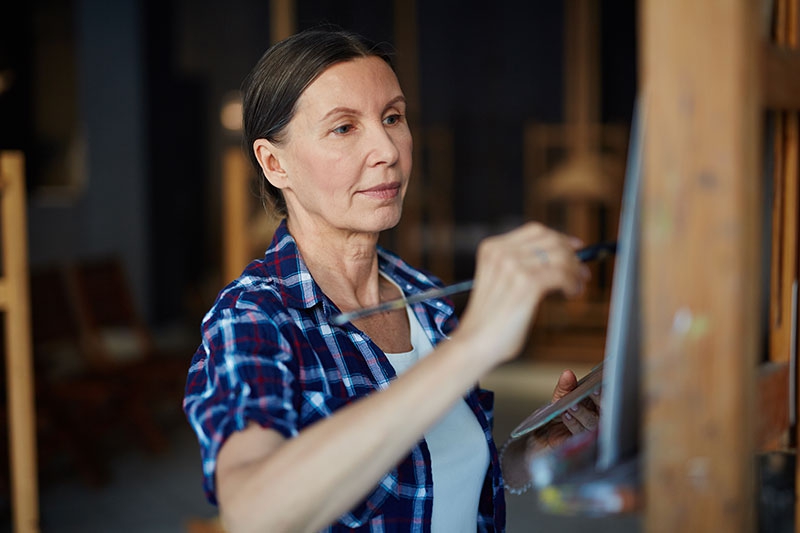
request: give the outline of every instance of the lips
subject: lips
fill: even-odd
[[[390,199],[396,197],[400,190],[400,182],[391,182],[382,184],[360,191],[360,193],[366,196],[377,199]]]

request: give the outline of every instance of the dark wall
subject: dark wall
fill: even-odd
[[[456,155],[455,165],[456,185],[453,200],[455,219],[462,224],[501,224],[518,222],[522,209],[522,134],[525,121],[555,122],[560,115],[562,36],[561,2],[497,2],[489,10],[484,3],[450,1],[420,4],[420,36],[423,121],[427,124],[448,124],[454,135]]]
[[[155,322],[169,321],[184,314],[187,294],[218,283],[221,250],[220,217],[221,149],[239,141],[221,128],[218,115],[222,103],[269,45],[269,3],[263,0],[234,0],[226,3],[209,0],[128,0],[127,6],[138,6],[138,17],[130,17],[140,37],[129,41],[142,48],[131,57],[142,57],[142,68],[132,69],[127,63],[104,65],[103,77],[112,81],[135,73],[142,78],[130,81],[143,89],[132,92],[145,116],[136,118],[143,123],[142,176],[145,202],[136,215],[122,208],[117,215],[131,218],[114,222],[114,229],[144,222],[147,269],[137,288],[147,293],[145,313]],[[554,123],[562,120],[563,65],[563,5],[559,2],[479,2],[442,0],[417,2],[422,121],[411,128],[445,125],[453,132],[455,144],[455,188],[451,201],[457,222],[471,237],[459,245],[469,250],[480,236],[522,221],[522,132],[526,122]],[[34,146],[32,123],[35,108],[30,70],[34,13],[40,6],[64,6],[91,14],[94,4],[89,0],[41,0],[31,3],[12,3],[13,25],[9,16],[0,19],[0,71],[9,64],[17,77],[12,91],[0,94],[0,148]],[[602,1],[602,115],[606,121],[628,123],[636,87],[636,0]],[[297,22],[300,29],[331,22],[379,41],[394,42],[394,3],[388,0],[298,0]],[[74,243],[101,231],[66,219],[85,217],[76,209],[58,214],[55,225],[70,228],[69,245],[79,251],[93,248]],[[106,173],[99,190],[97,177],[90,177],[84,196],[91,198],[114,192],[113,173]],[[53,247],[46,239],[32,240],[34,247]],[[91,227],[103,223],[90,216]],[[34,248],[32,258],[44,255]]]
[[[209,104],[205,81],[202,77],[183,71],[177,63],[175,31],[176,23],[176,8],[171,2],[148,0],[145,4],[144,30],[146,51],[145,60],[146,69],[148,169],[147,178],[151,219],[150,234],[151,251],[149,269],[153,291],[152,321],[162,322],[178,316],[185,311],[187,288],[200,283],[210,256],[208,252],[206,225],[209,201],[205,185],[211,173],[206,158],[209,148],[208,136],[201,134],[208,130],[208,116],[203,111]]]
[[[3,8],[3,15],[0,19],[0,149],[30,149],[32,138],[31,79],[32,49],[30,45],[33,31],[31,25],[32,19],[30,6],[24,2],[13,2]]]

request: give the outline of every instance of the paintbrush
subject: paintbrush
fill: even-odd
[[[340,326],[350,321],[365,317],[373,314],[401,309],[408,305],[435,298],[439,298],[469,291],[473,286],[474,280],[468,280],[440,288],[435,288],[410,296],[389,301],[373,306],[335,315],[331,320],[331,324]],[[603,258],[612,255],[616,252],[616,242],[602,242],[580,249],[576,253],[580,261],[585,262]]]

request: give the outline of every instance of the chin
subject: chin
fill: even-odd
[[[395,215],[386,219],[384,225],[383,229],[381,231],[385,230],[389,230],[395,228],[400,223],[402,214],[399,210]]]
[[[392,209],[391,211],[387,210],[379,210],[375,212],[369,224],[373,228],[372,232],[380,232],[392,229],[398,225],[401,219],[401,215],[402,213],[400,209]]]
[[[342,228],[347,228],[351,231],[359,233],[365,233],[376,234],[394,228],[400,223],[402,212],[402,203],[398,202],[390,205],[385,204],[378,207],[372,206],[356,210],[351,210],[342,218],[340,218],[337,225]]]
[[[396,227],[399,223],[399,218],[391,221],[386,221],[376,222],[373,224],[363,224],[356,230],[365,233],[369,233],[378,234],[382,232],[390,230]]]

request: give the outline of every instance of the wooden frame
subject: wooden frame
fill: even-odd
[[[762,71],[764,92],[763,96],[765,106],[770,109],[790,110],[795,111],[800,110],[800,51],[778,46],[774,44],[765,44],[762,49]]]
[[[263,179],[262,175],[257,177],[248,160],[248,156],[240,145],[234,145],[223,148],[222,163],[222,249],[223,253],[221,267],[222,283],[226,284],[239,276],[248,263],[266,249],[279,222],[276,218],[262,211],[255,212],[251,185],[257,185],[255,179]],[[272,44],[289,37],[296,31],[296,13],[295,0],[270,0],[270,36]]]
[[[9,431],[10,462],[12,482],[12,506],[14,530],[18,532],[39,531],[38,488],[34,399],[29,296],[26,203],[24,171],[24,158],[21,152],[6,151],[0,153],[0,222],[2,228],[2,258],[3,276],[0,280],[0,308],[5,316],[6,336],[6,361]]]
[[[646,100],[642,263],[643,269],[644,355],[643,359],[645,528],[649,531],[751,531],[755,529],[756,398],[769,402],[758,386],[760,372],[766,384],[775,379],[782,384],[781,375],[759,369],[760,344],[760,260],[764,246],[760,236],[763,182],[761,177],[762,88],[759,73],[759,5],[747,0],[672,1],[645,0],[641,1],[641,84]]]

